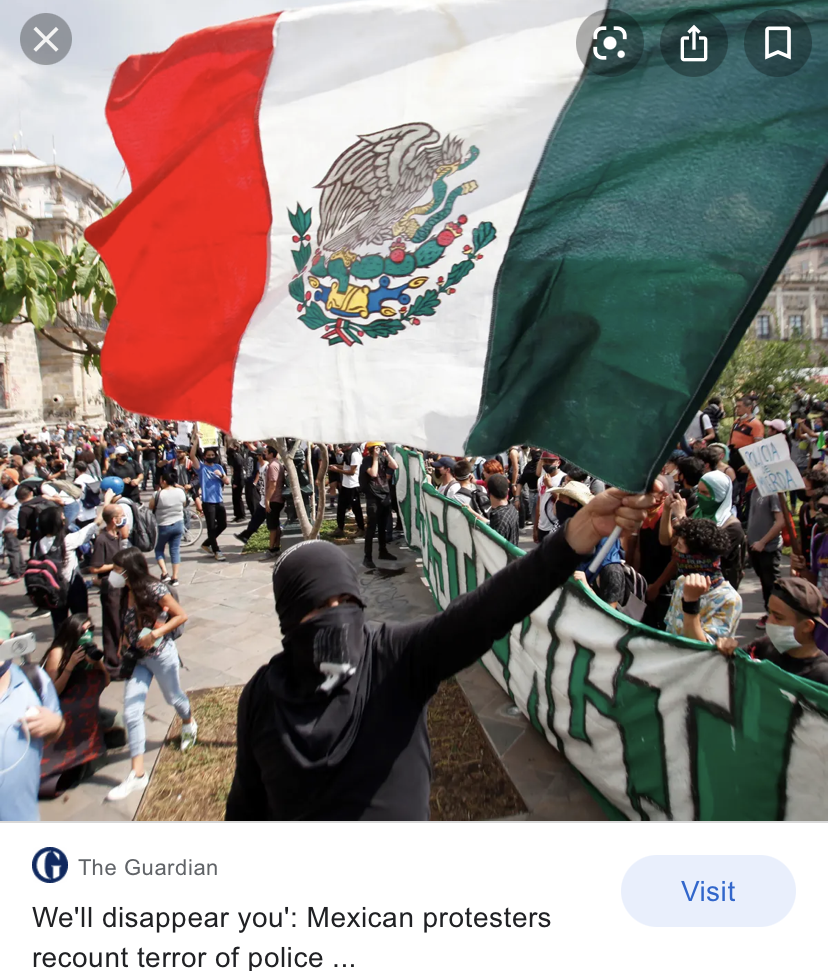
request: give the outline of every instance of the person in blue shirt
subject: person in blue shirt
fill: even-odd
[[[10,659],[0,662],[0,821],[39,821],[38,797],[41,762],[44,746],[60,737],[64,727],[58,695],[49,676],[39,667],[33,667],[33,677],[39,686],[37,691],[22,668]],[[0,612],[0,643],[12,636],[11,623],[7,615]]]
[[[227,528],[226,512],[223,501],[223,485],[230,485],[230,479],[220,462],[217,449],[209,446],[203,451],[203,460],[199,460],[197,455],[199,444],[199,435],[194,429],[190,454],[192,466],[199,479],[202,506],[208,533],[206,542],[201,547],[204,551],[211,554],[219,561],[227,560],[218,545],[218,536]]]

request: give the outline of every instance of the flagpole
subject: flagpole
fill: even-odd
[[[611,533],[605,540],[599,549],[596,555],[587,568],[591,574],[596,574],[606,558],[615,542],[621,535],[622,531],[622,527],[616,525]]]

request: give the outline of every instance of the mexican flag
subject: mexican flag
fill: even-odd
[[[753,317],[828,186],[828,0],[783,4],[810,29],[811,55],[795,74],[770,78],[746,57],[745,36],[765,4],[716,0],[706,6],[726,34],[726,55],[713,71],[693,77],[671,67],[669,43],[676,16],[695,9],[683,0],[625,0],[622,15],[609,6],[594,19],[597,0],[364,0],[285,12],[184,36],[164,53],[131,57],[116,72],[107,106],[107,119],[130,174],[133,192],[114,212],[86,232],[112,272],[118,296],[102,356],[105,392],[130,410],[161,416],[191,415],[248,440],[285,434],[341,443],[377,437],[452,454],[491,454],[518,440],[552,448],[601,477],[635,490],[644,486],[685,427]],[[611,52],[597,27],[613,30],[621,16],[629,28]],[[721,35],[709,32],[712,60]]]

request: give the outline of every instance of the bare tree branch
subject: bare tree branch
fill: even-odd
[[[49,341],[60,348],[71,353],[86,357],[87,352],[85,349],[81,348],[72,347],[63,343],[53,336],[45,329],[36,332]]]
[[[69,320],[61,314],[59,310],[56,313],[57,318],[62,322],[67,329],[83,341],[86,346],[86,353],[99,354],[101,350],[101,345],[96,345],[87,339],[80,329],[79,329]]]

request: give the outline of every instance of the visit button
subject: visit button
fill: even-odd
[[[729,856],[664,856],[648,856],[633,864],[623,878],[621,892],[624,905],[631,916],[642,924],[659,927],[698,926],[769,926],[783,919],[793,906],[796,894],[795,882],[788,868],[772,857],[759,855]]]

